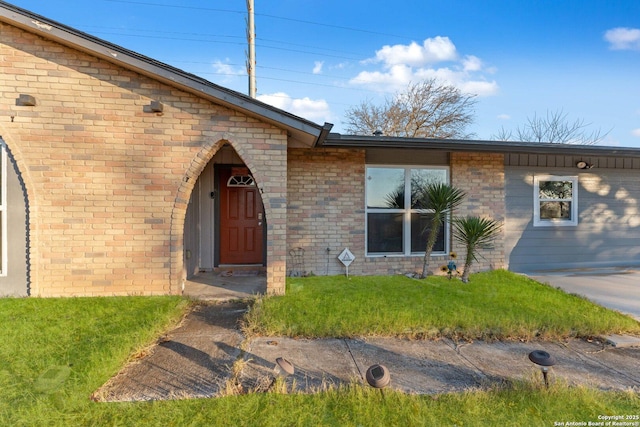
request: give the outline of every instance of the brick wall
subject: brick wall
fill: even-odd
[[[67,48],[0,22],[0,132],[13,153],[26,186],[30,210],[30,261],[32,294],[44,296],[153,294],[180,293],[183,274],[182,259],[183,226],[189,195],[200,172],[225,140],[230,142],[252,171],[262,190],[268,224],[268,287],[271,292],[284,292],[286,215],[286,133],[279,129],[91,56]],[[16,107],[15,100],[19,94],[30,94],[38,100],[35,107]],[[142,110],[153,99],[164,104],[164,113],[147,113]]]
[[[451,156],[451,180],[453,185],[465,191],[466,195],[465,201],[457,211],[458,216],[471,215],[490,218],[504,223],[505,215],[505,188],[504,155],[488,153],[459,153],[453,152]],[[503,228],[496,240],[492,250],[480,250],[477,255],[479,260],[472,267],[472,272],[493,269],[505,268],[504,230]],[[451,248],[457,253],[462,264],[465,254],[464,247],[454,240]]]
[[[347,246],[357,258],[349,268],[350,274],[363,275],[382,275],[421,272],[423,259],[421,255],[413,256],[365,257],[365,214],[364,210],[365,184],[365,150],[325,149],[319,150],[289,149],[288,197],[288,208],[287,247],[289,251],[300,248],[304,250],[303,267],[298,266],[294,254],[290,253],[288,259],[288,273],[300,270],[320,275],[344,274],[345,269],[336,257]],[[451,172],[453,184],[465,190],[468,196],[459,214],[487,215],[500,220],[504,219],[504,172],[502,155],[472,154],[452,154]],[[503,245],[499,240],[494,251],[481,251],[481,262],[475,265],[474,270],[503,267],[504,253]],[[433,256],[431,263],[432,270],[436,271],[449,257]],[[464,252],[453,242],[453,247],[461,256]]]
[[[288,274],[305,272],[319,275],[344,274],[345,268],[336,258],[344,248],[348,247],[357,258],[349,268],[349,274],[368,275],[402,274],[422,271],[422,256],[411,256],[365,257],[365,216],[364,209],[365,181],[365,159],[364,150],[349,150],[327,149],[317,150],[289,149],[289,190],[287,247],[290,253],[287,259]],[[478,154],[454,154],[452,158],[451,172],[453,184],[464,189],[469,195],[461,210],[461,214],[489,215],[498,219],[504,219],[504,193],[502,185],[504,179],[502,156]],[[496,251],[483,251],[481,255],[488,260],[475,265],[473,270],[502,267],[504,260],[503,245],[498,242]],[[444,256],[432,256],[431,267],[435,271],[449,258]],[[303,248],[304,257],[299,258],[294,254],[297,248]],[[454,250],[463,255],[463,251],[452,242]]]
[[[363,274],[362,263],[364,256],[364,177],[365,162],[364,150],[322,149],[289,149],[288,160],[288,207],[287,246],[289,251],[300,248],[304,250],[303,265],[297,265],[296,258],[290,254],[287,260],[288,272],[301,270],[318,275],[332,275],[344,272],[344,267],[336,258],[345,247],[349,247],[359,261],[354,263],[351,270],[355,274]]]

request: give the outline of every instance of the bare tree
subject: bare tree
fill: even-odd
[[[603,134],[600,129],[590,131],[587,129],[592,123],[586,123],[581,119],[577,119],[572,122],[567,119],[568,115],[561,110],[553,112],[547,111],[546,117],[542,117],[534,114],[533,118],[528,118],[525,124],[516,128],[515,131],[509,130],[502,128],[497,134],[492,136],[493,139],[504,141],[512,141],[535,142],[560,143],[591,145],[596,144],[604,139],[609,132]]]
[[[348,133],[360,135],[371,135],[378,131],[388,136],[408,137],[443,138],[469,138],[471,134],[466,133],[466,129],[473,121],[474,107],[476,103],[475,95],[465,94],[453,86],[438,84],[434,78],[413,84],[409,84],[406,90],[397,94],[393,98],[387,99],[383,105],[379,106],[375,105],[369,100],[347,110],[346,115]]]

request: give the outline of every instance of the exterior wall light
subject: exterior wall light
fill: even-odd
[[[542,372],[546,388],[548,388],[548,380],[547,376],[548,372],[548,368],[556,364],[555,358],[545,351],[541,350],[533,350],[528,356],[531,362],[541,367]]]
[[[25,94],[20,94],[18,98],[16,100],[16,106],[35,106],[36,104],[36,100],[33,96]]]
[[[593,166],[593,164],[588,163],[584,161],[579,161],[576,163],[576,167],[579,169],[591,169]]]
[[[143,107],[143,112],[148,113],[162,113],[163,111],[163,104],[158,101],[151,101],[150,104]]]

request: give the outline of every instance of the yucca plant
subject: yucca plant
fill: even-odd
[[[461,280],[465,283],[469,282],[469,277],[473,261],[477,261],[476,254],[476,250],[490,248],[501,229],[502,225],[500,222],[487,218],[482,218],[475,216],[468,216],[464,217],[456,218],[453,221],[455,239],[465,245],[466,249],[466,255]]]
[[[428,184],[423,188],[418,201],[418,207],[425,210],[431,214],[432,218],[429,226],[429,230],[423,263],[423,269],[420,277],[425,278],[429,273],[429,263],[432,251],[436,241],[439,232],[448,214],[449,214],[463,202],[465,194],[462,190],[448,184],[437,182],[433,182]]]

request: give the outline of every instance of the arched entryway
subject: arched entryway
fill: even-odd
[[[14,157],[2,137],[0,135],[0,296],[30,296],[29,269],[29,257],[28,200],[25,185]]]
[[[264,293],[266,289],[267,232],[265,212],[260,189],[256,180],[248,166],[229,143],[224,143],[207,163],[195,182],[188,205],[185,219],[184,238],[184,263],[186,272],[185,293],[196,296],[205,293],[210,297],[223,295],[243,297],[235,292],[248,293]]]

